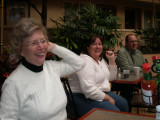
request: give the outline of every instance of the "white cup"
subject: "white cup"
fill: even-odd
[[[128,79],[129,78],[130,70],[123,70],[124,79]]]
[[[133,67],[133,69],[136,75],[139,76],[139,75],[141,68],[139,67]]]

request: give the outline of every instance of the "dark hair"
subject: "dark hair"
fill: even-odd
[[[101,36],[97,34],[94,34],[92,35],[91,36],[87,41],[86,39],[86,44],[84,45],[84,49],[82,53],[86,54],[90,56],[88,52],[88,49],[87,49],[91,44],[95,42],[98,37],[101,41],[103,46],[103,41],[102,36]],[[101,60],[103,55],[102,53],[100,56],[100,58]],[[103,49],[102,52],[103,53]]]
[[[132,35],[137,36],[133,34],[128,34],[125,38],[125,42],[127,43],[129,39],[130,38],[128,37]]]

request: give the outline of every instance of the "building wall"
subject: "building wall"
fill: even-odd
[[[144,18],[143,11],[146,10],[153,10],[153,4],[148,4],[148,2],[135,2],[139,0],[117,0],[119,1],[115,0],[48,0],[47,10],[48,8],[47,14],[48,18],[47,19],[47,27],[53,27],[53,25],[51,21],[50,22],[50,18],[54,19],[58,19],[58,18],[63,16],[64,14],[64,3],[68,2],[71,3],[77,3],[82,4],[88,2],[90,2],[94,4],[101,4],[105,6],[106,5],[110,5],[115,6],[117,10],[116,15],[122,18],[122,27],[124,30],[125,26],[125,8],[140,8],[142,11],[141,15],[142,29],[144,26]],[[31,13],[30,11],[31,17],[36,17],[39,21],[40,19],[40,17],[38,13],[31,7]],[[31,2],[36,5],[36,6],[41,12],[41,1],[33,0]],[[27,16],[28,7],[26,3],[25,7],[26,15]],[[7,0],[8,2],[6,3],[9,4],[11,3],[8,1],[14,1],[12,0]],[[9,11],[9,6],[7,5],[7,11],[8,11]],[[8,17],[9,17],[9,13],[7,12],[7,17]],[[6,25],[7,27],[9,26],[7,25]]]
[[[64,3],[68,2],[69,3],[75,3],[82,4],[88,2],[90,2],[94,4],[101,4],[105,6],[106,4],[107,6],[110,5],[115,6],[117,10],[116,15],[122,18],[122,27],[124,30],[125,26],[125,8],[138,8],[142,10],[141,16],[142,28],[144,27],[144,18],[143,11],[146,10],[153,10],[153,4],[146,2],[136,2],[139,0],[117,0],[119,1],[115,0],[48,0],[47,10],[48,8],[47,14],[48,18],[47,19],[47,27],[53,27],[53,25],[51,21],[50,22],[50,18],[54,19],[58,19],[58,18],[63,16],[64,14]],[[31,7],[31,11],[30,13],[31,17],[36,17],[39,21],[40,19],[40,17],[38,13]],[[30,1],[41,11],[41,1],[33,0]],[[25,7],[26,15],[27,16],[28,7],[26,3]],[[6,3],[8,4],[10,3],[9,1],[14,1],[12,0],[7,0],[8,2]],[[9,10],[9,6],[7,5],[7,11],[10,11]],[[7,17],[9,17],[9,13],[7,12]],[[159,9],[158,7],[157,9]],[[8,25],[7,26],[8,28]]]
[[[144,27],[144,10],[153,10],[153,4],[146,0],[148,2],[136,2],[139,1],[145,1],[143,0],[109,0],[48,0],[47,11],[47,27],[49,28],[54,26],[50,19],[51,18],[56,20],[64,15],[64,3],[68,2],[69,3],[75,3],[82,4],[88,2],[90,2],[94,4],[101,4],[105,6],[106,5],[111,5],[116,7],[116,15],[120,17],[123,20],[120,22],[122,25],[122,29],[125,29],[125,8],[137,8],[141,9],[141,25],[143,29]],[[40,22],[40,16],[31,6],[31,10],[30,15],[32,17],[36,17]],[[42,5],[41,1],[34,0],[30,1],[37,7],[39,11],[41,11],[41,7]],[[27,15],[28,7],[26,3],[25,7],[26,17]],[[5,27],[13,27],[12,26],[13,24],[10,26],[9,21]],[[9,12],[7,12],[7,22],[9,18]],[[14,0],[6,0],[8,1],[7,4],[11,4],[10,3],[9,1],[13,1]],[[9,11],[9,5],[7,5],[7,11]],[[157,0],[154,2],[158,2]],[[138,19],[138,17],[135,18]],[[159,9],[158,7],[157,9]],[[160,8],[160,5],[159,6]]]
[[[118,3],[117,0],[111,0],[113,1],[109,0],[53,0],[55,1],[51,0],[48,0],[48,4],[47,9],[48,9],[47,16],[48,16],[47,21],[48,19],[47,23],[47,27],[53,27],[53,25],[51,21],[50,22],[50,18],[54,19],[58,19],[58,18],[63,16],[64,14],[64,3],[68,2],[69,3],[74,3],[83,4],[87,2],[90,2],[94,4],[111,5],[116,7],[117,11],[116,15],[122,18],[122,27],[124,30],[125,26],[125,10],[126,6],[128,8],[138,8],[142,9],[142,11],[147,9],[152,10],[153,10],[153,4],[148,4],[148,2],[146,3],[142,2],[144,3],[133,1],[134,0],[129,1],[125,0],[118,0]],[[40,19],[40,17],[36,11],[32,8],[31,9],[31,14],[32,18],[33,16],[39,19]],[[40,11],[41,9],[41,2],[36,0],[32,0],[32,3],[36,5],[37,6]],[[144,22],[143,15],[143,11],[142,14],[142,27],[144,27],[143,20]],[[27,9],[27,6],[26,7]]]
[[[134,29],[124,29],[125,27],[125,8],[137,8],[141,9],[141,25],[143,29],[144,27],[144,10],[153,10],[153,4],[148,2],[137,2],[137,0],[48,0],[47,11],[47,27],[49,28],[54,27],[54,25],[51,21],[50,18],[57,20],[58,18],[63,16],[64,14],[64,3],[68,2],[69,3],[75,3],[82,4],[86,2],[90,2],[94,4],[99,4],[106,5],[115,6],[117,11],[116,14],[118,16],[122,19],[121,25],[122,23],[122,28],[120,31],[125,34],[123,34],[121,39],[123,40],[123,46],[124,44],[124,39],[127,34],[132,33],[133,33]],[[4,45],[6,45],[8,41],[9,37],[8,36],[8,32],[9,34],[12,28],[13,27],[8,24],[6,24],[4,30]],[[33,17],[37,18],[37,20],[41,20],[39,15],[31,6],[31,9],[30,16]],[[41,11],[41,2],[36,0],[35,0],[30,1],[34,4],[35,4],[39,11]],[[27,15],[27,10],[28,12],[27,3],[25,6],[26,17]],[[120,46],[118,46],[117,45],[116,50],[120,49]],[[145,55],[147,58],[151,56],[148,55]],[[9,8],[8,7],[10,6],[7,6],[7,12]],[[8,11],[7,13],[7,18],[8,16]],[[150,59],[149,61],[151,61]]]

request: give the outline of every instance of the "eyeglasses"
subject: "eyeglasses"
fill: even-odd
[[[102,46],[102,43],[93,43],[90,45],[96,46],[97,45]]]
[[[46,39],[42,39],[39,41],[32,41],[25,44],[23,45],[30,46],[34,47],[39,45],[39,43],[44,44],[42,45],[47,45],[47,40]]]
[[[136,41],[128,41],[131,43],[138,43],[138,40],[134,40]]]

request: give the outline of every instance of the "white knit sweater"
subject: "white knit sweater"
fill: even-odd
[[[69,80],[71,88],[74,93],[83,93],[87,99],[88,98],[99,101],[102,101],[104,98],[105,94],[103,91],[107,92],[110,91],[110,86],[109,81],[116,79],[117,73],[117,66],[109,65],[106,63],[104,59],[98,61],[98,63],[92,58],[89,56],[85,54],[81,54],[81,56],[86,62],[85,67],[79,71],[74,74],[70,75]]]
[[[8,78],[5,82],[3,86],[3,90],[1,98],[0,107],[0,120],[55,120],[65,120],[67,117],[66,111],[66,107],[67,99],[61,82],[60,77],[62,77],[70,74],[80,69],[85,63],[83,59],[82,59],[72,52],[64,48],[57,45],[56,45],[52,51],[54,53],[64,59],[61,61],[45,61],[44,65],[43,66],[43,71],[39,72],[36,73],[28,69],[24,66],[21,63],[17,68]]]

